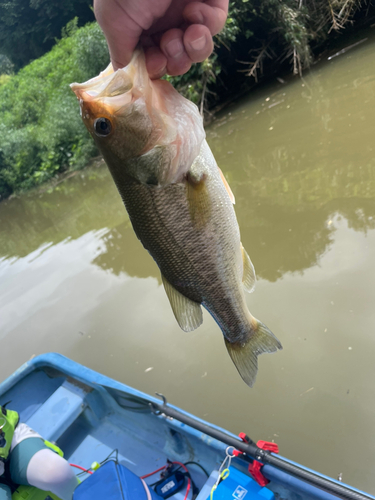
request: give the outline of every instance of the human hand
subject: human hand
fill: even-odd
[[[213,51],[213,45],[212,36],[218,33],[224,26],[227,16],[229,0],[94,0],[94,10],[96,18],[106,37],[110,52],[112,63],[115,70],[125,66],[129,63],[134,50],[139,41],[145,51],[147,69],[151,78],[159,78],[165,74],[174,75],[180,75],[186,73],[193,63],[200,62],[206,59]]]

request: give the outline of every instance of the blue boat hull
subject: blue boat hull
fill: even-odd
[[[11,408],[19,412],[21,420],[37,431],[47,440],[58,443],[69,462],[89,469],[94,461],[102,463],[116,448],[119,462],[137,476],[146,475],[166,464],[168,460],[182,462],[198,462],[209,473],[218,470],[226,456],[227,444],[176,419],[152,412],[150,404],[161,405],[159,400],[109,378],[57,354],[49,353],[35,358],[25,364],[0,385],[0,405],[11,400]],[[266,488],[277,498],[288,500],[333,500],[337,497],[272,465],[264,465],[262,472],[270,481]],[[225,430],[197,418],[178,408],[169,406],[196,424],[202,424],[232,439],[237,437]],[[189,470],[197,487],[203,489],[208,479],[199,467],[191,465]],[[236,469],[249,476],[247,472],[248,461],[236,457],[232,462]],[[347,486],[349,494],[360,498],[375,499],[374,497]],[[174,500],[184,500],[185,492],[181,491],[170,498]],[[321,478],[325,476],[298,465],[298,467]],[[284,463],[293,465],[293,462],[283,459]],[[343,484],[327,478],[333,484]],[[219,500],[219,489],[216,496]]]

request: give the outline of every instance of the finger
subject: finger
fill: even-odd
[[[192,24],[201,24],[207,26],[210,31],[212,36],[220,32],[224,27],[228,13],[228,6],[229,0],[208,0],[205,2],[192,2],[186,5],[183,14],[185,20]]]
[[[113,0],[94,0],[94,10],[96,18],[105,36],[107,41],[114,70],[116,70],[127,65],[130,61],[135,48],[142,32],[142,28],[136,24],[133,20],[129,18],[122,8],[122,5]]]
[[[167,70],[167,59],[163,52],[157,47],[150,47],[145,50],[146,66],[147,70],[151,79],[156,79],[160,78],[166,74]]]
[[[180,75],[186,73],[190,69],[192,62],[187,53],[183,41],[183,31],[179,29],[172,29],[165,32],[160,41],[160,47],[167,59],[167,74],[174,76]]]
[[[189,26],[186,30],[183,38],[185,49],[191,61],[195,63],[204,61],[212,52],[214,47],[213,43],[212,36],[209,30],[206,26],[194,24]]]

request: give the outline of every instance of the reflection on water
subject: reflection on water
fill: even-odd
[[[149,393],[159,390],[175,403],[235,432],[246,431],[255,439],[276,439],[284,455],[336,477],[342,471],[344,480],[374,493],[375,441],[373,426],[375,415],[374,353],[375,295],[375,189],[374,120],[375,84],[374,41],[370,41],[316,69],[303,79],[275,85],[251,95],[220,116],[208,130],[208,141],[234,192],[242,239],[255,265],[259,284],[248,300],[251,311],[269,325],[284,344],[283,352],[261,358],[257,385],[251,392],[240,380],[227,355],[217,325],[206,313],[202,327],[189,335],[179,331],[159,280],[159,271],[132,231],[131,224],[106,168],[101,163],[75,175],[52,190],[0,203],[0,338],[7,355],[0,368],[1,379],[32,355],[53,349]],[[354,467],[352,456],[361,453],[363,467]]]
[[[108,270],[117,275],[121,273],[125,273],[130,276],[145,278],[151,276],[159,278],[159,273],[154,261],[145,251],[134,233],[128,220],[108,231],[104,236],[102,241],[106,249],[98,255],[92,262],[105,270]],[[139,252],[142,256],[140,260],[136,257]]]

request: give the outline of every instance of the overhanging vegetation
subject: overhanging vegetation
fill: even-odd
[[[17,74],[11,74],[11,65],[15,56],[9,46],[3,57],[3,74],[0,79],[0,200],[15,192],[37,185],[66,170],[82,168],[98,152],[81,122],[76,99],[68,85],[74,81],[84,81],[94,76],[108,64],[109,58],[105,39],[96,23],[90,23],[78,29],[79,20],[75,18],[64,28],[62,37],[49,52],[20,69]],[[202,110],[208,108],[228,94],[225,81],[236,79],[258,79],[267,60],[272,64],[286,62],[294,73],[299,74],[312,63],[314,49],[325,43],[329,36],[342,30],[352,19],[354,14],[364,16],[369,14],[369,7],[354,0],[235,0],[230,2],[230,10],[225,29],[216,38],[216,50],[212,57],[200,65],[196,65],[185,75],[170,79],[180,92],[198,104]],[[17,0],[12,0],[5,5],[11,6]],[[16,65],[21,65],[21,61],[14,61]]]

